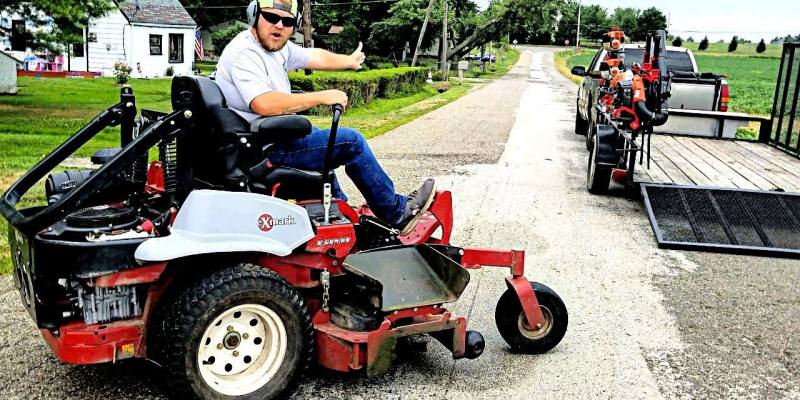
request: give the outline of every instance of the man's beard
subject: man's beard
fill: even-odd
[[[257,37],[262,47],[267,50],[271,52],[276,52],[281,50],[285,46],[289,39],[289,36],[281,42],[276,45],[270,44],[269,40],[271,35],[269,34],[263,35],[267,37],[262,37],[262,33],[260,29],[256,28]]]

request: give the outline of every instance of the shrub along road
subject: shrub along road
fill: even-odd
[[[658,250],[639,201],[612,196],[590,196],[583,187],[585,155],[582,138],[572,133],[575,87],[552,68],[552,49],[527,49],[509,75],[370,142],[402,192],[415,188],[424,177],[436,176],[440,188],[454,191],[455,243],[466,246],[509,247],[527,249],[526,271],[529,278],[546,283],[560,293],[570,312],[570,327],[563,342],[550,353],[538,356],[511,354],[494,326],[494,305],[505,288],[503,269],[472,271],[472,282],[454,310],[470,318],[470,327],[485,334],[487,349],[479,359],[453,361],[435,341],[425,354],[402,354],[394,370],[374,379],[315,370],[302,383],[294,398],[448,398],[545,398],[549,399],[600,398],[789,398],[800,395],[798,369],[798,303],[796,287],[800,284],[800,270],[796,261]],[[70,367],[56,362],[21,308],[19,297],[6,276],[0,282],[0,378],[4,383],[3,398],[106,398],[147,399],[163,397],[149,364],[128,362],[112,366]]]

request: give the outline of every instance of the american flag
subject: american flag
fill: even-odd
[[[204,58],[204,53],[202,35],[202,31],[198,26],[195,30],[195,53],[197,58],[201,60]]]

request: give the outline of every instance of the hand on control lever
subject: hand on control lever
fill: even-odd
[[[347,105],[348,99],[347,94],[343,91],[332,89],[319,92],[321,96],[322,96],[320,100],[323,105],[334,105],[339,104],[343,107]]]

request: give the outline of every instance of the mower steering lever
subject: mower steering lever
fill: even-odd
[[[331,199],[332,198],[331,191],[332,184],[331,169],[333,154],[338,126],[340,117],[344,110],[344,106],[340,104],[336,104],[332,106],[333,116],[326,153],[323,166],[323,194],[324,220],[324,224],[328,224],[329,222]]]

